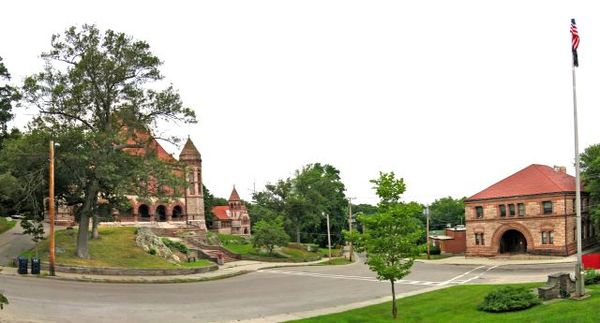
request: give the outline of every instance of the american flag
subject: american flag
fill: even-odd
[[[575,21],[575,19],[571,19],[571,26],[570,30],[572,35],[572,45],[573,65],[578,68],[578,57],[577,50],[579,45],[580,39],[577,29]]]

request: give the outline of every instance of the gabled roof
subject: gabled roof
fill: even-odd
[[[235,186],[234,186],[230,196],[229,201],[239,201],[241,200],[238,193],[237,192],[235,188]]]
[[[550,193],[571,192],[575,192],[575,177],[568,175],[565,171],[544,165],[537,164],[533,164],[500,181],[467,199],[467,201],[472,200],[489,199]]]
[[[216,219],[223,221],[232,219],[228,216],[227,212],[229,209],[229,207],[227,206],[216,206],[212,208],[212,213],[218,218]]]
[[[201,156],[199,152],[189,137],[188,138],[179,156],[180,161],[181,160],[200,160]]]

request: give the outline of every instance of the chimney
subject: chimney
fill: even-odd
[[[566,171],[566,167],[564,166],[556,166],[556,165],[553,167],[555,171],[565,174],[567,173]]]

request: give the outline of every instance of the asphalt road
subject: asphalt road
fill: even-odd
[[[197,322],[228,321],[257,318],[280,314],[301,312],[369,300],[390,295],[390,283],[378,281],[373,273],[361,262],[344,266],[319,266],[270,269],[228,279],[207,282],[180,284],[115,284],[87,283],[35,278],[0,276],[0,288],[9,299],[10,303],[0,314],[0,322],[175,322]],[[511,281],[542,280],[547,273],[570,270],[573,265],[529,266],[508,266],[504,267],[441,265],[416,263],[411,274],[395,285],[398,294],[441,285]]]

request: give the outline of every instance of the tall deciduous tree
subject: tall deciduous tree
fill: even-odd
[[[464,224],[464,199],[455,199],[450,196],[435,200],[430,206],[430,227],[433,229],[443,229],[448,224],[453,225]]]
[[[19,95],[15,88],[11,86],[7,83],[11,78],[10,74],[4,64],[1,56],[0,59],[0,151],[2,148],[2,144],[5,138],[7,138],[10,134],[8,130],[8,122],[13,119],[12,107],[12,103],[19,99]]]
[[[300,242],[303,233],[313,241],[324,244],[327,239],[326,218],[322,215],[326,213],[330,215],[331,234],[341,236],[342,229],[347,226],[347,203],[344,193],[345,188],[339,175],[339,171],[332,165],[316,163],[307,165],[301,169],[296,171],[294,177],[279,181],[275,184],[266,185],[265,190],[254,194],[256,204],[253,208],[254,216],[273,218],[279,216],[284,218],[288,233],[296,238],[296,242]]]
[[[167,167],[163,168],[151,152],[152,144],[149,135],[160,120],[178,120],[184,122],[195,122],[195,116],[192,110],[183,106],[179,95],[171,86],[161,87],[163,77],[159,69],[162,61],[151,53],[149,45],[124,34],[108,30],[102,34],[95,26],[85,25],[80,28],[71,27],[61,35],[52,35],[50,51],[41,54],[46,63],[43,71],[27,78],[23,87],[25,101],[39,109],[40,116],[32,123],[33,127],[54,133],[67,132],[82,139],[78,160],[79,179],[80,185],[73,188],[80,190],[81,204],[79,211],[79,232],[77,242],[77,256],[88,259],[88,243],[89,219],[93,216],[99,198],[117,200],[122,199],[125,193],[137,187],[147,188],[159,195],[163,187],[161,179],[173,178],[173,171]],[[136,153],[141,148],[145,148],[146,154]]]
[[[587,147],[581,155],[581,161],[582,179],[586,190],[590,195],[590,206],[589,210],[593,223],[596,228],[595,232],[600,232],[600,144],[597,144]]]
[[[390,281],[392,293],[392,317],[397,318],[397,309],[395,291],[395,282],[410,273],[410,269],[414,262],[414,258],[418,256],[423,249],[419,244],[423,234],[421,226],[415,215],[422,212],[421,206],[417,203],[400,203],[400,196],[405,190],[403,179],[396,179],[394,173],[390,173],[381,173],[378,179],[370,181],[375,184],[374,188],[380,198],[378,213],[371,215],[362,215],[357,218],[363,226],[363,233],[354,231],[350,234],[346,231],[347,238],[354,244],[358,251],[366,252],[366,263],[370,269],[377,273],[379,279]]]

